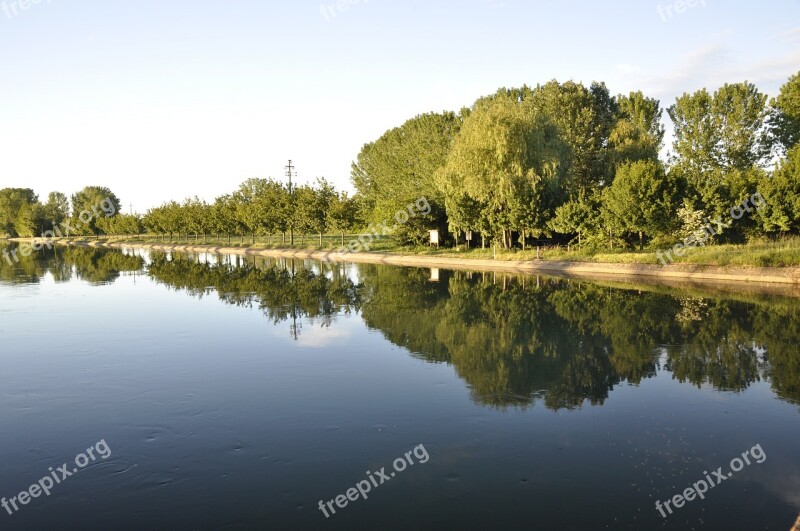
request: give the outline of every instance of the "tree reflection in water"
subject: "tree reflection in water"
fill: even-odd
[[[614,386],[624,382],[635,385],[663,370],[670,371],[674,379],[697,386],[708,385],[720,391],[741,392],[760,380],[768,381],[777,397],[800,405],[800,355],[797,348],[800,331],[800,300],[791,297],[693,292],[655,287],[625,289],[581,281],[441,270],[439,281],[432,282],[428,270],[370,265],[357,265],[358,283],[343,268],[259,259],[208,263],[195,257],[152,253],[148,273],[155,281],[200,297],[214,293],[227,304],[259,308],[274,324],[291,320],[290,333],[297,338],[303,320],[333,327],[337,315],[359,311],[367,326],[381,332],[387,340],[430,362],[451,364],[469,386],[475,402],[493,407],[529,407],[539,402],[553,410],[577,408],[584,404],[602,404]],[[75,277],[95,283],[113,282],[122,272],[142,270],[142,258],[106,249],[58,248],[22,258],[18,265],[0,264],[0,282],[36,282],[49,271],[58,282]]]

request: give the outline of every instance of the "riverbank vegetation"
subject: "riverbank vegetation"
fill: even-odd
[[[800,265],[800,128],[800,72],[789,79],[771,100],[749,81],[727,84],[712,92],[704,89],[678,97],[668,108],[640,92],[612,96],[604,83],[551,82],[533,87],[502,89],[459,111],[419,115],[364,146],[352,166],[353,196],[337,190],[322,177],[312,185],[289,186],[275,179],[249,179],[232,192],[207,202],[197,197],[165,203],[141,216],[119,213],[119,200],[105,187],[88,187],[71,197],[55,191],[42,203],[31,189],[0,189],[0,235],[29,237],[69,220],[107,196],[116,204],[115,215],[100,218],[70,235],[140,235],[149,240],[195,239],[208,242],[332,248],[347,244],[348,236],[380,222],[395,225],[395,214],[423,196],[431,206],[430,213],[398,223],[390,241],[379,241],[373,250],[423,253],[429,230],[439,229],[447,248],[429,252],[465,252],[478,256],[634,262],[655,263],[654,252],[692,239],[703,244],[684,257],[672,255],[674,261],[748,265]],[[672,148],[664,152],[664,110],[674,129]]]

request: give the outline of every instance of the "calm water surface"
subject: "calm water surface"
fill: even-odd
[[[66,462],[74,469],[76,456],[103,439],[112,455],[96,460],[11,514],[0,508],[0,529],[765,529],[788,530],[800,509],[800,298],[748,294],[732,295],[651,287],[632,289],[559,279],[360,265],[332,269],[313,262],[61,248],[26,258],[14,266],[0,261],[0,458],[0,495],[9,500]],[[654,503],[666,501],[757,445],[764,454],[709,491],[662,518]],[[347,501],[346,492],[383,467],[387,475],[408,451],[413,464],[356,501]],[[329,519],[317,505],[333,500]]]

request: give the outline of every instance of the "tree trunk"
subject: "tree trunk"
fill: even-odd
[[[639,241],[640,245],[639,246],[639,250],[642,251],[643,249],[643,232],[641,231],[639,231]]]

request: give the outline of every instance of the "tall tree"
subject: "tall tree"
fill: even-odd
[[[786,152],[792,148],[800,142],[800,71],[789,78],[787,82],[781,87],[779,95],[771,101],[771,120],[775,137],[779,145],[780,150]]]
[[[24,188],[5,188],[0,190],[0,235],[15,237],[20,235],[15,226],[21,213],[29,218],[31,214],[31,207],[38,202],[38,197],[32,189]]]
[[[675,126],[674,157],[673,162],[693,178],[701,178],[706,172],[717,169],[728,170],[745,170],[766,164],[769,151],[769,145],[765,122],[767,117],[766,98],[753,84],[745,81],[741,83],[725,84],[712,95],[703,89],[692,94],[684,94],[667,110]]]
[[[759,217],[763,230],[768,233],[784,233],[791,232],[795,234],[800,233],[800,144],[796,144],[771,176],[764,175],[760,181],[758,188],[764,198],[766,204],[759,210]]]
[[[662,147],[665,130],[661,122],[662,112],[659,100],[645,97],[641,90],[627,95],[619,95],[617,99],[618,111],[614,127],[609,136],[609,147],[614,165],[642,160],[656,161]]]
[[[493,98],[479,101],[465,121],[438,179],[442,190],[452,194],[455,202],[464,202],[464,195],[480,205],[482,224],[489,228],[491,235],[505,247],[511,246],[511,230],[538,233],[547,230],[546,224],[556,203],[555,198],[562,184],[563,174],[559,156],[563,149],[554,127],[528,100],[520,100],[511,95],[499,94]],[[456,229],[467,230],[475,227],[451,227]]]
[[[121,203],[117,196],[107,187],[95,186],[88,186],[72,195],[71,201],[72,205],[72,224],[80,233],[91,234],[96,234],[100,232],[96,222],[100,216],[112,217],[121,211]]]
[[[46,227],[57,226],[69,218],[70,211],[69,208],[69,202],[67,197],[64,193],[54,191],[48,194],[48,199],[43,208],[44,224],[45,222]]]
[[[770,145],[768,133],[765,123],[767,117],[766,98],[749,81],[736,84],[725,84],[711,96],[704,88],[692,94],[685,94],[677,99],[675,104],[669,108],[669,114],[675,125],[675,137],[671,173],[687,184],[686,192],[694,207],[704,211],[711,217],[722,216],[726,218],[732,205],[742,200],[745,193],[751,193],[761,168],[767,163]]]
[[[437,186],[434,178],[436,171],[444,165],[453,142],[462,124],[462,116],[451,112],[423,114],[405,122],[402,126],[389,130],[376,141],[364,146],[352,166],[351,180],[365,204],[368,221],[376,223],[387,222],[393,219],[398,211],[405,210],[408,204],[424,196],[432,206],[432,214],[439,214],[439,218],[428,220],[433,227],[444,225],[444,196]]]

